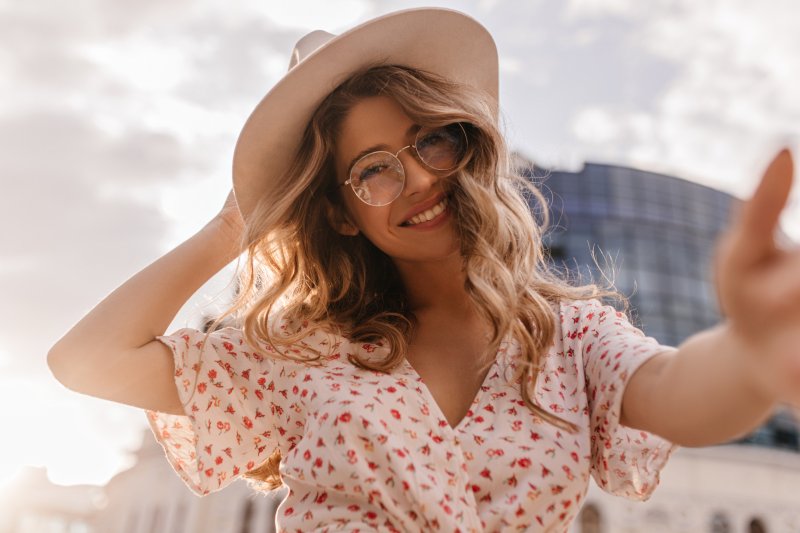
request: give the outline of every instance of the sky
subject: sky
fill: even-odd
[[[430,4],[384,0],[213,2],[209,0],[91,0],[23,2],[0,0],[0,267],[0,425],[4,437],[0,449],[0,486],[13,479],[23,465],[46,466],[52,482],[103,484],[131,463],[131,452],[148,433],[143,411],[68,391],[51,376],[46,364],[47,350],[89,310],[125,280],[200,229],[221,208],[231,184],[230,165],[235,138],[253,107],[285,71],[294,42],[313,28],[339,33],[355,24],[393,10]],[[577,169],[586,161],[626,165],[683,177],[745,197],[753,190],[762,168],[781,145],[800,153],[800,6],[795,0],[649,0],[482,0],[433,3],[468,13],[490,29],[500,54],[500,96],[504,127],[511,146],[544,167]],[[201,317],[221,307],[232,272],[228,267],[190,299],[169,328],[199,325]],[[787,233],[800,239],[800,186],[795,188],[782,221]]]

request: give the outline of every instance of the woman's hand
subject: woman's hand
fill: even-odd
[[[731,332],[742,344],[751,358],[754,383],[763,393],[780,401],[800,406],[800,252],[797,248],[790,250],[781,249],[774,239],[781,212],[786,204],[793,181],[793,163],[790,151],[783,148],[768,166],[752,198],[744,203],[727,232],[720,241],[715,258],[716,287],[721,309],[729,322]]]

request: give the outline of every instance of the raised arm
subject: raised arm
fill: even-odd
[[[744,204],[737,218],[721,241],[716,254],[716,285],[721,307],[726,319],[722,324],[688,338],[676,352],[655,357],[643,365],[630,379],[623,398],[623,424],[651,431],[685,446],[701,446],[719,443],[744,435],[762,423],[779,401],[800,406],[800,249],[783,250],[776,245],[774,234],[781,212],[788,199],[793,177],[793,162],[789,150],[782,150],[770,164],[752,198]]]
[[[174,367],[171,350],[154,338],[162,335],[182,306],[205,282],[239,255],[242,222],[232,191],[220,213],[193,236],[139,272],[111,293],[65,334],[48,352],[48,364],[55,377],[67,387],[77,392],[143,408],[179,414],[184,414],[173,380]]]

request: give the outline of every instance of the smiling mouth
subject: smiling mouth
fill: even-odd
[[[414,216],[400,225],[403,226],[411,226],[423,223],[431,220],[443,212],[447,205],[447,197],[444,197],[438,204],[427,210]]]

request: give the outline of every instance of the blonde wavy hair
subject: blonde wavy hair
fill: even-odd
[[[382,95],[393,98],[417,125],[433,127],[461,121],[468,134],[468,153],[458,168],[444,178],[460,244],[466,291],[482,317],[492,326],[485,358],[489,367],[503,339],[509,334],[519,343],[522,356],[515,379],[519,379],[522,397],[527,406],[542,419],[570,432],[576,426],[542,409],[530,397],[545,355],[556,331],[556,306],[560,300],[605,297],[624,300],[617,292],[594,284],[573,286],[565,276],[547,265],[541,234],[549,223],[546,199],[530,180],[516,173],[496,119],[496,101],[472,87],[456,84],[435,74],[393,64],[363,68],[337,87],[319,106],[308,125],[288,174],[280,180],[280,193],[262,197],[247,223],[242,241],[248,243],[245,269],[239,272],[239,290],[231,307],[216,319],[209,331],[229,316],[238,316],[245,338],[253,347],[264,341],[277,349],[277,356],[314,364],[323,355],[295,356],[288,348],[316,329],[335,334],[360,343],[382,342],[389,348],[385,360],[366,360],[350,353],[350,361],[359,367],[388,373],[403,361],[416,322],[392,260],[359,233],[354,237],[340,235],[332,226],[328,210],[345,210],[334,166],[335,143],[342,123],[353,105],[364,98]],[[266,462],[243,475],[257,488],[271,490],[283,485],[278,472],[280,453],[276,450]],[[279,331],[273,326],[279,307],[282,318],[299,327]],[[541,208],[542,226],[538,225],[527,200],[531,199]]]

